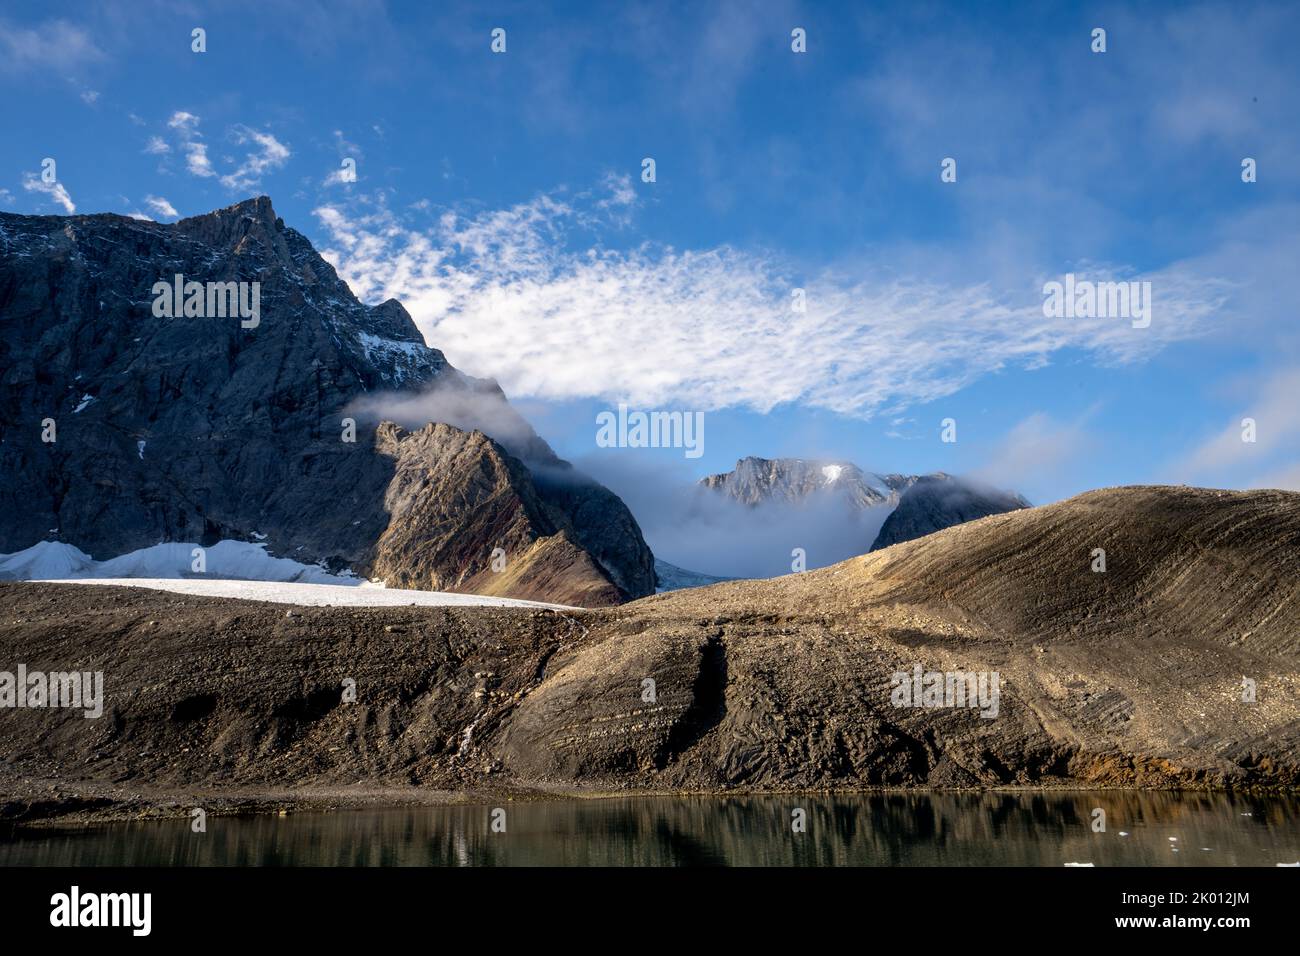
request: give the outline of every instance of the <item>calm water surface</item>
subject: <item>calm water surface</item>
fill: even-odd
[[[491,832],[492,806],[431,807],[243,817],[208,817],[206,834],[193,834],[186,820],[121,823],[72,830],[0,832],[0,865],[519,866],[827,865],[1060,866],[1066,864],[1264,866],[1300,862],[1300,801],[1294,798],[1190,794],[1022,794],[824,795],[669,797],[505,803],[506,833]],[[806,811],[806,833],[792,833],[792,812],[798,807]],[[1105,810],[1105,832],[1093,832],[1094,808]]]

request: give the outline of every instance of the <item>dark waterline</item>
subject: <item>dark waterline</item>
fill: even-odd
[[[1004,865],[1269,866],[1300,861],[1300,800],[1294,797],[1256,797],[1226,794],[1126,793],[1000,793],[992,794],[901,794],[627,798],[504,804],[506,833],[491,832],[493,806],[430,807],[292,814],[288,816],[207,817],[207,833],[193,833],[187,820],[118,823],[71,830],[19,831],[0,836],[0,865],[93,866],[101,865],[406,866],[656,866],[699,865],[1000,866]],[[805,810],[806,833],[792,832],[793,810]],[[1093,832],[1094,809],[1105,810],[1105,832]]]

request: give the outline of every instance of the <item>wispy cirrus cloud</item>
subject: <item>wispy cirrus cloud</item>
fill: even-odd
[[[164,197],[150,195],[145,198],[146,205],[156,214],[160,216],[174,218],[178,217],[179,213],[171,203]]]
[[[985,461],[971,472],[971,476],[996,487],[1013,488],[1030,496],[1031,500],[1040,500],[1048,487],[1057,487],[1068,480],[1069,473],[1077,467],[1078,461],[1096,450],[1097,440],[1088,429],[1088,421],[1100,407],[1094,406],[1073,420],[1061,420],[1041,411],[1037,411],[1020,420],[988,451]]]
[[[291,156],[291,150],[270,133],[236,125],[232,131],[236,142],[241,145],[252,144],[255,148],[246,154],[243,161],[231,172],[220,177],[221,184],[232,190],[245,189],[259,184],[264,173],[283,167]]]
[[[207,146],[198,128],[200,120],[197,116],[186,111],[175,111],[169,120],[168,125],[180,141],[180,148],[186,158],[186,169],[192,175],[205,178],[216,176],[207,152]],[[146,151],[155,152],[167,152],[157,148],[157,137],[153,137]]]
[[[780,256],[726,246],[690,251],[647,243],[622,251],[576,240],[604,216],[599,198],[578,202],[544,194],[524,204],[468,216],[447,212],[429,229],[412,228],[385,206],[323,205],[314,211],[331,240],[324,253],[363,300],[401,299],[427,338],[469,373],[495,376],[512,396],[557,399],[594,398],[646,405],[681,404],[700,409],[739,407],[765,412],[787,402],[860,417],[938,399],[1006,367],[1039,367],[1068,350],[1078,350],[1105,364],[1140,361],[1171,343],[1200,335],[1221,303],[1225,285],[1176,267],[1122,278],[1152,281],[1157,308],[1151,327],[1134,329],[1127,320],[1111,318],[1055,320],[1042,316],[1041,276],[1028,275],[1016,290],[866,269],[856,274],[829,271],[801,280]],[[793,289],[806,289],[806,312],[793,309]]]
[[[1277,368],[1251,385],[1239,400],[1239,411],[1214,434],[1206,438],[1173,467],[1174,480],[1227,487],[1286,488],[1300,490],[1300,458],[1296,450],[1300,445],[1300,366]]]
[[[94,41],[86,29],[62,19],[55,19],[25,28],[0,19],[0,72],[20,72],[28,69],[69,71],[107,59],[106,55]]]
[[[230,128],[230,134],[236,144],[253,147],[233,169],[221,174],[214,165],[209,155],[207,142],[200,130],[200,117],[187,111],[174,111],[167,124],[178,142],[178,148],[185,157],[186,169],[191,175],[201,178],[215,178],[225,187],[233,191],[242,190],[257,186],[266,173],[283,167],[292,155],[291,149],[270,133],[238,124]],[[160,155],[170,152],[171,148],[161,137],[153,136],[147,144],[144,152]]]
[[[70,215],[75,213],[77,207],[61,181],[47,182],[38,174],[28,173],[24,176],[23,186],[26,191],[40,193],[47,195]]]

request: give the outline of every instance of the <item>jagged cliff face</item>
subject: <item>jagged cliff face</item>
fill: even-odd
[[[469,432],[443,424],[431,424],[411,433],[389,422],[378,428],[377,449],[395,462],[395,473],[386,490],[385,507],[393,519],[377,544],[373,571],[398,586],[462,591],[591,606],[619,603],[620,589],[602,573],[599,562],[579,544],[584,535],[575,528],[574,515],[538,491],[525,465],[480,431]],[[498,566],[482,561],[481,549],[487,541],[500,550]]]
[[[359,398],[378,393],[447,389],[479,402],[500,402],[503,415],[513,415],[496,384],[462,375],[425,343],[399,302],[363,306],[301,234],[283,224],[264,197],[168,225],[114,216],[34,217],[0,214],[0,505],[0,551],[15,551],[54,536],[101,558],[166,541],[213,541],[262,535],[272,553],[417,586],[480,587],[494,548],[504,547],[507,569],[540,539],[561,533],[593,578],[565,593],[598,595],[601,603],[653,592],[653,559],[634,521],[616,495],[572,473],[521,420],[512,433],[528,436],[510,451],[467,432],[460,442],[479,460],[439,459],[444,444],[422,444],[424,485],[404,483],[417,451],[394,454],[394,435],[352,412]],[[178,274],[198,282],[259,282],[260,312],[255,325],[238,317],[157,317],[153,288]],[[495,470],[512,496],[542,500],[502,541],[490,540],[498,525],[480,522],[466,485]],[[436,560],[416,551],[425,531],[409,522],[437,514],[441,535],[461,539]],[[530,592],[544,565],[534,563],[533,574],[514,579],[514,587]],[[358,418],[355,441],[344,441],[348,417]],[[404,506],[401,528],[393,505]]]

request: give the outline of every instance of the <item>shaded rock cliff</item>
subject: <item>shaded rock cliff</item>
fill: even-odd
[[[46,538],[66,541],[101,559],[164,541],[264,540],[274,554],[414,586],[486,587],[555,600],[615,601],[653,593],[653,558],[623,502],[561,461],[511,408],[495,383],[463,375],[424,342],[408,313],[394,300],[370,308],[359,302],[303,235],[285,225],[265,196],[169,225],[109,215],[38,217],[0,214],[0,509],[0,552],[15,552]],[[493,419],[510,421],[512,451],[472,435],[473,420],[446,422],[466,432],[455,439],[444,428],[436,441],[397,442],[391,429],[356,409],[383,396],[414,397],[435,390],[463,397],[467,408],[498,407]],[[187,281],[260,283],[260,314],[255,324],[233,316],[155,317],[153,287],[178,275]],[[507,477],[511,495],[529,503],[526,522],[500,525],[473,513],[478,497],[457,497],[474,470]],[[481,576],[498,546],[506,549],[511,578]],[[452,539],[436,562],[413,545]],[[537,594],[541,579],[565,580],[564,595]],[[355,441],[346,440],[348,418],[356,420]],[[535,542],[556,536],[541,554]],[[563,564],[548,568],[551,553]],[[391,508],[402,508],[401,527]]]
[[[902,494],[896,507],[887,517],[871,547],[872,551],[924,536],[964,522],[1029,507],[1029,502],[1020,495],[988,487],[975,482],[943,474],[919,477]]]

